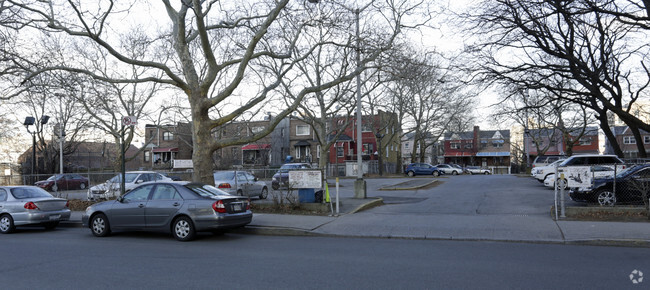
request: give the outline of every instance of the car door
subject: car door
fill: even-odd
[[[146,225],[144,213],[145,213],[145,209],[149,195],[155,185],[145,185],[136,188],[123,196],[122,198],[115,201],[111,209],[110,214],[109,221],[113,227],[136,228],[144,228]]]
[[[244,171],[237,171],[236,178],[236,185],[238,190],[241,190],[242,194],[247,196],[251,195],[249,193],[249,187],[248,180]]]
[[[260,194],[262,190],[263,186],[256,181],[256,177],[252,174],[248,172],[245,172],[245,175],[248,181],[248,196],[256,196]]]
[[[145,209],[145,219],[146,227],[149,228],[162,227],[168,224],[182,206],[184,201],[173,185],[167,184],[158,184],[154,188],[150,198],[147,202]]]
[[[0,189],[0,213],[6,211],[5,206],[7,198],[7,194],[8,194],[6,190],[1,188]]]

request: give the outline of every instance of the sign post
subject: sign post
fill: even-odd
[[[133,116],[125,116],[122,117],[121,140],[121,173],[120,192],[120,196],[124,195],[125,191],[125,136],[125,126],[132,126],[137,125],[137,117]]]

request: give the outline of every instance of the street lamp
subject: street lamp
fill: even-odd
[[[46,115],[42,116],[40,120],[41,126],[36,126],[35,123],[35,118],[30,116],[26,117],[23,125],[25,126],[27,130],[32,136],[33,145],[32,148],[32,165],[31,172],[32,178],[34,178],[36,161],[36,156],[35,158],[36,152],[36,134],[41,132],[43,128],[42,124],[43,125],[47,124],[48,120],[49,120],[49,116]],[[32,132],[28,127],[32,125],[35,125],[35,130]]]

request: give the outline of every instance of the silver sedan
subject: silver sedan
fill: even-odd
[[[147,230],[167,232],[171,232],[177,240],[184,241],[192,240],[197,232],[206,231],[217,233],[221,233],[226,230],[245,226],[252,221],[252,214],[248,198],[231,195],[210,185],[181,181],[175,182],[171,181],[140,185],[116,200],[106,201],[89,206],[82,216],[82,222],[84,226],[90,228],[93,235],[100,237],[108,236],[112,231],[123,230]]]
[[[248,196],[250,197],[255,196],[261,199],[266,199],[268,195],[268,187],[263,181],[259,181],[257,177],[250,173],[245,171],[217,171],[213,174],[215,186],[228,193],[243,196]]]
[[[16,226],[35,225],[41,225],[48,229],[53,229],[62,221],[69,220],[71,214],[66,199],[56,198],[46,191],[36,186],[0,186],[0,233],[10,233],[14,231]]]

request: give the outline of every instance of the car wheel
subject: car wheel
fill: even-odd
[[[452,175],[457,175],[458,173],[458,172],[454,170],[453,172],[452,170]]]
[[[56,192],[57,190],[58,192],[58,188],[57,184],[53,184],[55,185],[52,185],[51,190]]]
[[[265,186],[262,190],[261,194],[259,196],[260,199],[266,199],[268,195],[268,188],[266,187]]]
[[[487,170],[485,173],[484,171],[484,175],[489,175],[490,174]]]
[[[0,233],[7,234],[11,233],[15,230],[15,226],[13,220],[13,219],[10,215],[6,214],[1,216],[0,217]]]
[[[195,230],[192,221],[187,217],[183,216],[176,219],[173,224],[172,228],[172,232],[175,238],[180,241],[189,241],[193,239],[195,235]]]
[[[413,177],[415,175],[414,171],[410,171],[408,173],[407,171],[407,175],[410,177]]]
[[[80,183],[79,188],[82,190],[86,188],[86,184],[84,183]]]
[[[90,223],[92,234],[98,237],[104,237],[110,234],[110,227],[109,222],[107,218],[104,214],[98,214],[94,216],[93,216]]]
[[[614,206],[616,203],[616,198],[615,194],[611,191],[607,189],[603,189],[605,190],[599,190],[596,194],[597,200],[600,206]]]
[[[432,173],[434,177],[438,177],[440,175],[438,171],[433,171],[433,173]]]
[[[57,227],[59,223],[59,221],[55,221],[57,222],[51,222],[44,224],[44,228],[47,230],[51,230]]]

